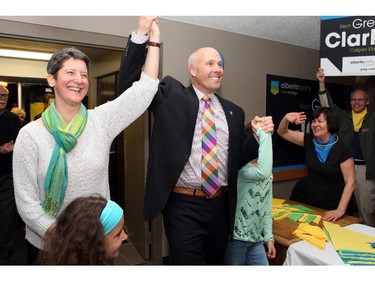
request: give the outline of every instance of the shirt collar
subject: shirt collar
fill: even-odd
[[[193,86],[194,89],[196,93],[199,100],[201,100],[205,94],[203,93],[195,87]],[[215,92],[211,93],[207,96],[209,96],[209,99],[210,97],[213,102],[215,94],[216,93],[213,93]]]

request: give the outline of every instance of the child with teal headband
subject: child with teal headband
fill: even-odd
[[[113,264],[119,253],[122,243],[127,239],[127,235],[124,231],[124,218],[123,209],[115,202],[111,200],[107,200],[98,194],[91,196],[77,198],[70,203],[57,218],[56,222],[49,228],[43,240],[43,247],[41,253],[41,264],[52,265],[100,265]]]
[[[104,229],[104,234],[105,236],[118,224],[121,219],[123,215],[123,209],[115,202],[111,200],[108,200],[106,205],[101,214],[100,219],[101,222]]]

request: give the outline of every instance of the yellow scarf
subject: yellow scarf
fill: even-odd
[[[359,132],[360,127],[361,128],[363,120],[367,113],[367,108],[366,108],[360,113],[355,113],[352,109],[352,115],[354,130],[355,132]]]

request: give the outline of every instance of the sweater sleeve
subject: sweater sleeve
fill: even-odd
[[[266,213],[264,217],[264,230],[263,228],[264,233],[263,238],[264,236],[264,242],[274,238],[272,230],[272,204],[273,194],[272,189],[273,191],[272,185],[269,190],[268,196],[267,199],[267,206]],[[272,179],[271,181],[271,186],[272,184]]]
[[[328,99],[329,95],[330,96],[328,91],[326,90],[322,91],[319,91],[319,99],[322,107],[330,107],[330,103]]]
[[[34,139],[32,134],[30,134],[27,130],[25,126],[19,133],[15,145],[13,157],[13,165],[14,187],[17,210],[23,221],[25,222],[26,226],[41,237],[43,237],[46,231],[55,220],[54,218],[45,213],[41,206],[41,203],[44,192],[43,191],[43,183],[38,183],[37,175],[38,173],[38,165],[37,161],[38,157],[38,150],[35,144],[37,140]]]
[[[142,71],[140,80],[136,82],[118,97],[116,99],[103,104],[93,109],[91,114],[96,121],[105,131],[109,139],[113,140],[116,136],[144,113],[149,106],[157,91],[159,80],[155,80],[149,77],[144,73]]]
[[[336,114],[340,115],[340,116],[345,114],[346,112],[346,111],[340,108],[335,104],[329,91],[325,90],[323,91],[319,91],[319,98],[320,102],[323,107],[330,107],[335,113]]]
[[[272,141],[272,137],[270,133],[265,133],[262,129],[258,129],[257,134],[260,139],[260,145],[258,151],[258,162],[256,166],[254,166],[250,163],[245,164],[239,171],[240,177],[246,180],[257,181],[264,180],[270,177],[272,173],[273,158]]]

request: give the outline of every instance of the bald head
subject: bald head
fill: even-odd
[[[215,56],[215,52],[220,59],[221,59],[220,53],[215,49],[211,47],[204,47],[197,50],[191,54],[188,60],[188,65],[189,69],[191,67],[197,66],[197,63],[198,65],[200,59],[206,55],[211,55]]]
[[[215,49],[211,47],[205,47],[197,50],[190,56],[188,61],[190,76],[191,76],[192,84],[199,90],[205,94],[209,94],[219,89],[221,85],[221,81],[224,74],[224,71],[222,65],[223,62],[220,53]]]

